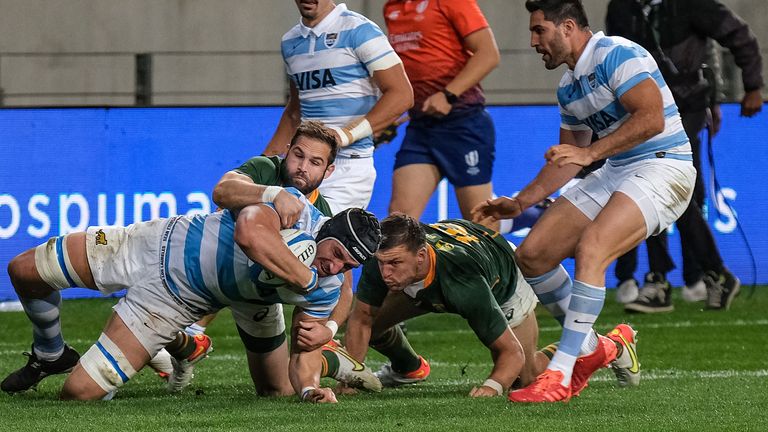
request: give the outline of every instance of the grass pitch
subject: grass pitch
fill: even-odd
[[[621,321],[632,323],[640,333],[638,347],[643,377],[639,388],[619,389],[610,370],[598,371],[583,394],[568,404],[522,405],[508,403],[505,398],[474,400],[466,396],[472,386],[482,382],[491,368],[490,355],[458,316],[431,314],[408,323],[408,335],[415,349],[431,362],[432,374],[426,383],[379,393],[339,397],[339,405],[300,405],[295,397],[270,399],[255,397],[241,345],[228,312],[223,312],[209,328],[216,350],[198,366],[192,386],[180,395],[166,395],[162,381],[147,370],[141,372],[109,402],[62,402],[55,399],[65,377],[55,376],[42,380],[38,390],[12,396],[1,394],[2,431],[116,430],[147,431],[249,430],[290,431],[344,430],[355,431],[409,430],[472,431],[535,431],[669,430],[680,431],[768,431],[768,293],[768,287],[759,287],[750,299],[746,288],[728,312],[701,311],[703,304],[686,304],[675,290],[674,313],[651,315],[627,315],[615,301],[611,290],[598,323],[597,329],[605,332]],[[82,354],[96,340],[115,300],[65,300],[62,315],[65,339]],[[0,313],[0,379],[26,362],[20,353],[29,349],[31,330],[24,313]],[[554,321],[540,310],[541,345],[558,339],[560,330]],[[376,370],[384,358],[371,353],[368,363]]]

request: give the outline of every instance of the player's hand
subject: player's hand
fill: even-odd
[[[569,164],[573,164],[584,167],[589,165],[595,161],[594,157],[592,157],[590,149],[586,147],[580,147],[569,144],[559,144],[549,148],[545,154],[545,158],[549,164],[556,164],[559,168]]]
[[[301,399],[305,402],[316,403],[337,403],[337,399],[332,389],[323,387],[310,390],[306,396]]]
[[[760,89],[756,89],[745,93],[741,103],[741,116],[750,117],[754,116],[762,110],[763,101]]]
[[[494,397],[499,396],[496,390],[490,387],[486,386],[473,387],[468,396],[475,398],[482,397]]]
[[[299,321],[298,326],[297,338],[296,342],[298,347],[303,351],[312,351],[321,347],[332,339],[333,335],[332,330],[323,324],[317,321]]]
[[[442,92],[438,92],[427,98],[424,102],[421,110],[426,114],[435,117],[442,117],[448,114],[452,110],[452,105],[447,100],[446,96]]]
[[[391,124],[377,134],[374,134],[373,142],[375,147],[377,147],[380,145],[388,143],[395,139],[397,135],[397,130],[399,126],[409,120],[409,116],[406,114],[396,120]]]
[[[522,213],[523,209],[522,204],[515,198],[503,197],[493,199],[489,199],[479,204],[473,208],[471,212],[472,220],[477,223],[489,222],[494,222],[501,219],[506,219],[513,218]]]
[[[278,193],[273,202],[276,211],[280,219],[281,228],[288,228],[293,226],[298,220],[305,205],[295,196],[283,190]]]

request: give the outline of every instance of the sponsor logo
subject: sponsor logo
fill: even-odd
[[[335,86],[336,82],[332,74],[330,69],[319,70],[307,71],[293,74],[294,80],[299,90],[303,91],[313,89],[324,88],[330,86]]]
[[[337,43],[338,39],[338,33],[327,33],[324,39],[324,43],[327,48],[331,48]]]
[[[105,233],[100,229],[95,233],[96,235],[96,245],[107,245],[107,241]]]
[[[592,321],[582,321],[578,319],[576,319],[572,322],[579,324],[594,324],[594,322]]]

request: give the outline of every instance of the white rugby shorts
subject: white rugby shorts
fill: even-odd
[[[87,232],[86,249],[89,264],[98,289],[106,295],[127,288],[127,293],[113,308],[146,350],[151,358],[162,348],[174,339],[176,332],[199,320],[203,316],[191,312],[172,298],[163,285],[160,269],[160,248],[163,236],[168,226],[169,219],[160,219],[152,221],[137,223],[124,227],[90,227]]]
[[[661,233],[681,216],[687,207],[693,193],[696,171],[691,161],[666,158],[653,158],[641,160],[624,165],[616,165],[609,160],[599,169],[595,171],[566,191],[563,196],[593,221],[606,204],[614,192],[621,192],[627,195],[638,205],[644,218],[647,230],[646,237]]]
[[[355,158],[338,157],[335,162],[335,170],[328,178],[324,180],[319,187],[319,191],[329,204],[332,212],[336,214],[348,208],[367,208],[371,198],[376,177],[376,171],[374,164],[373,157]]]

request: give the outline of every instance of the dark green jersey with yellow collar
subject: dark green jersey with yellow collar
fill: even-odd
[[[249,159],[234,171],[250,177],[255,184],[270,186],[283,186],[284,158],[277,156],[259,156]],[[317,189],[308,195],[307,198],[324,216],[333,217],[329,204]]]
[[[451,219],[432,224],[424,224],[432,265],[428,275],[424,280],[405,288],[404,293],[415,302],[418,307],[428,311],[456,313],[466,319],[473,330],[484,344],[488,345],[497,339],[507,328],[507,320],[499,305],[505,303],[515,292],[518,274],[512,247],[501,235],[478,224],[463,220]],[[388,291],[381,276],[376,260],[372,259],[364,263],[362,276],[358,284],[357,299],[375,307],[381,306]]]

